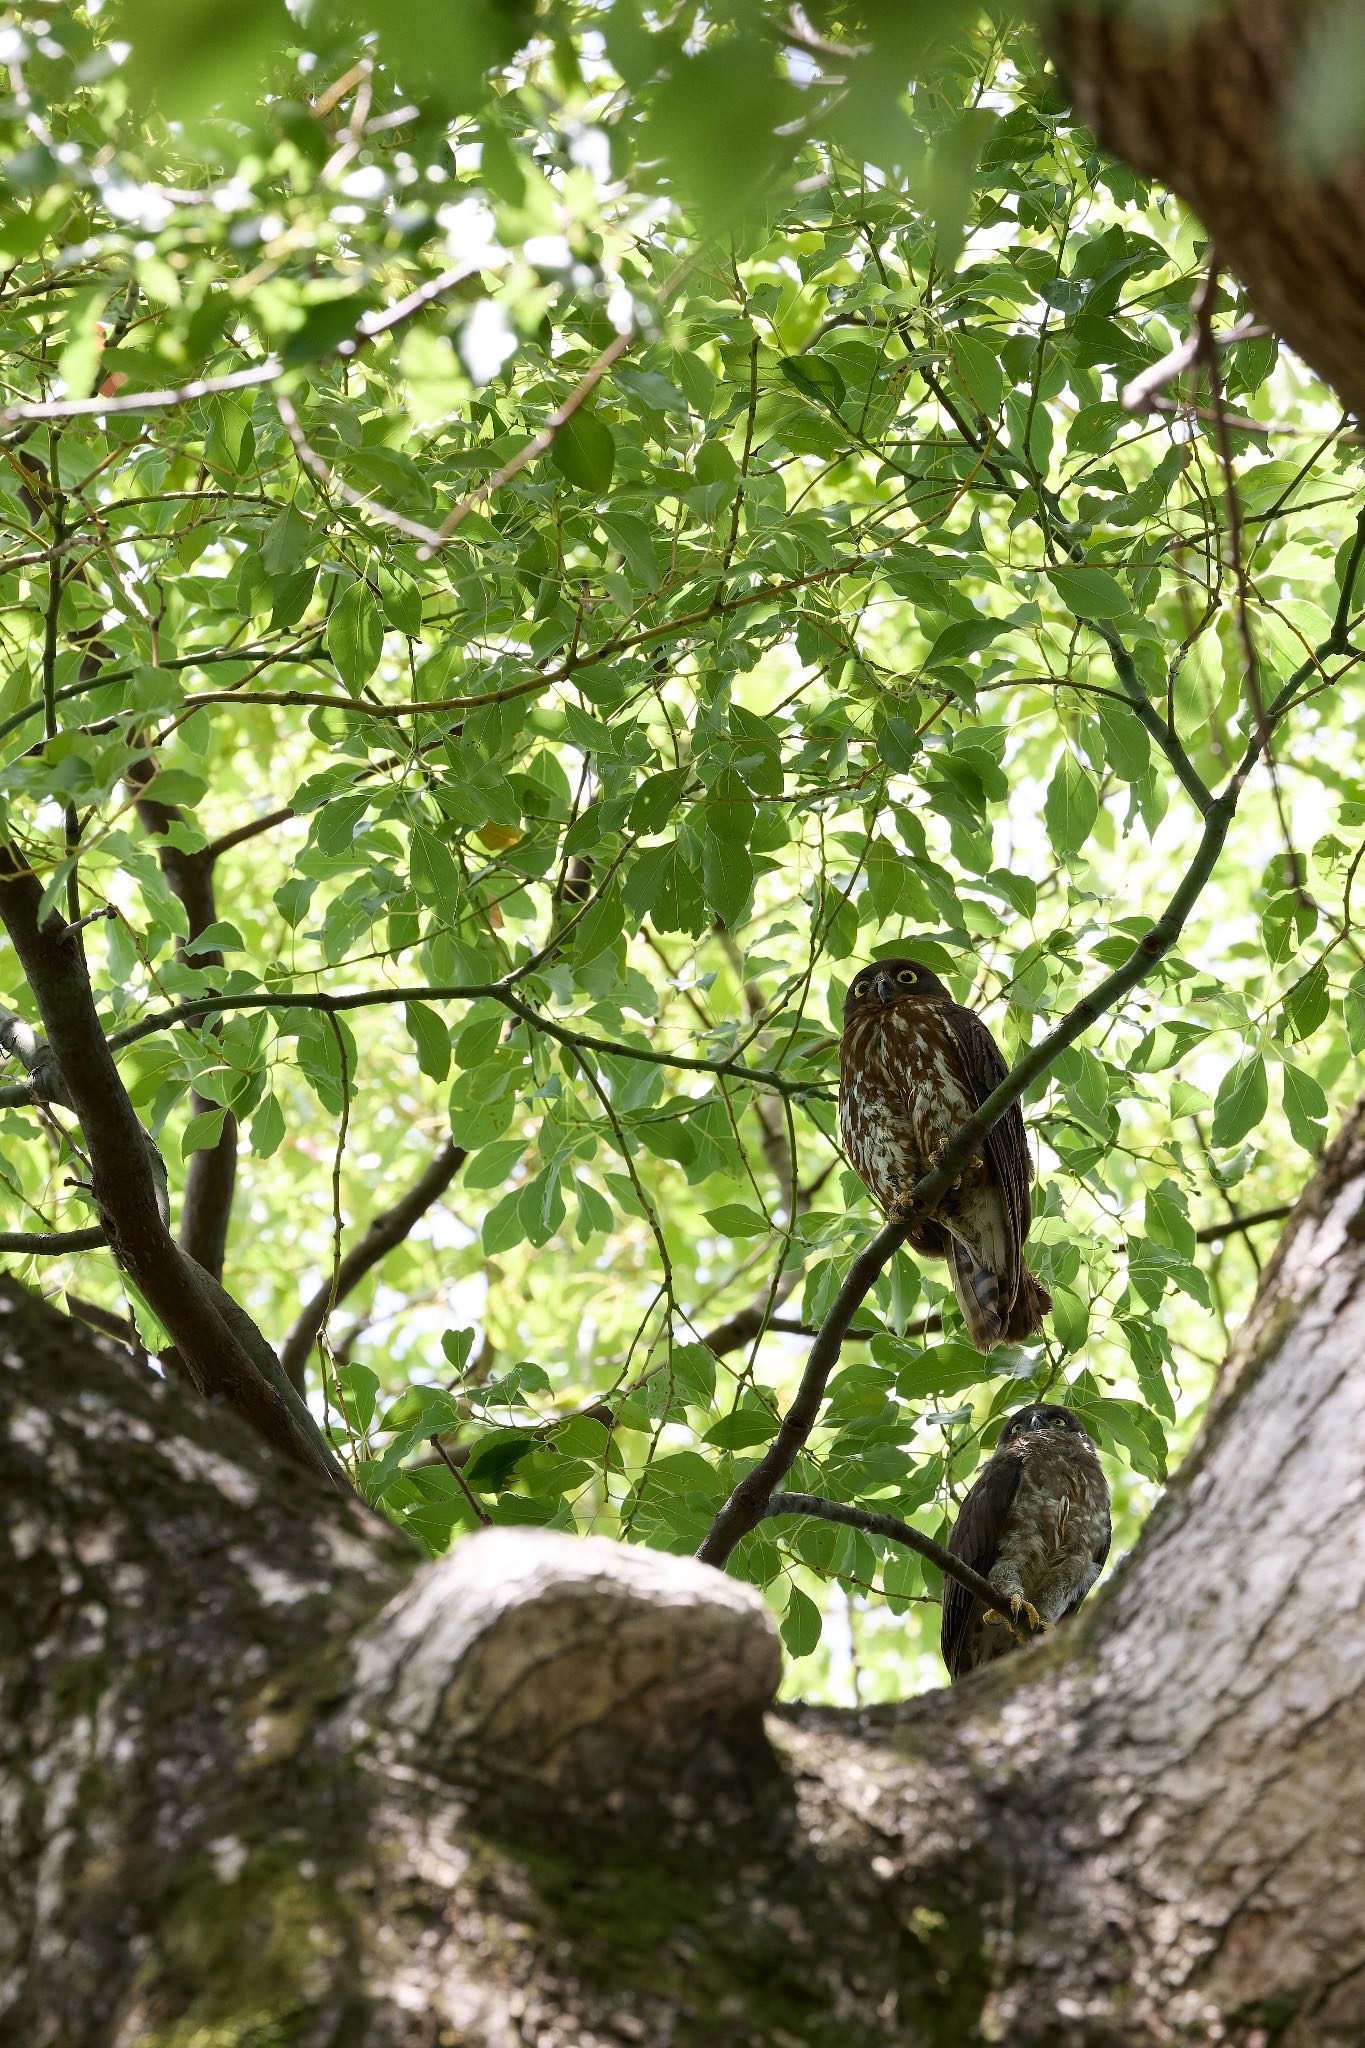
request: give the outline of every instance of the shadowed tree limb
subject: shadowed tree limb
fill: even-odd
[[[53,917],[40,927],[41,883],[10,844],[0,842],[0,914],[41,1014],[51,1053],[59,1064],[66,1098],[79,1118],[92,1169],[92,1189],[103,1229],[117,1259],[166,1329],[199,1393],[235,1407],[265,1439],[292,1459],[343,1487],[346,1479],[264,1339],[238,1305],[175,1244],[167,1226],[149,1140],[133,1109],[100,1026],[78,938]]]
[[[137,792],[136,807],[140,820],[157,841],[157,857],[167,884],[185,909],[189,929],[187,941],[177,940],[177,953],[182,959],[199,936],[217,920],[213,848],[206,846],[188,853],[171,836],[185,821],[179,807],[162,802],[155,794],[156,765],[148,756],[140,756],[129,763],[124,776]],[[221,1281],[236,1180],[238,1129],[236,1116],[228,1108],[216,1145],[193,1152],[187,1163],[178,1234],[180,1246],[213,1277]],[[195,951],[194,965],[207,970],[223,966],[223,952],[215,948]],[[196,1116],[223,1106],[194,1089],[190,1099],[191,1114]]]
[[[1235,1212],[1222,1221],[1199,1228],[1195,1233],[1195,1242],[1204,1244],[1216,1242],[1239,1233],[1245,1234],[1258,1227],[1284,1219],[1292,1214],[1294,1205],[1290,1203],[1283,1203],[1252,1212]]]
[[[739,1541],[764,1519],[777,1486],[807,1441],[819,1417],[827,1382],[855,1313],[908,1232],[908,1223],[887,1224],[855,1258],[811,1348],[796,1394],[762,1460],[737,1484],[696,1553],[700,1561],[722,1567]]]
[[[1184,746],[1173,729],[1157,712],[1143,686],[1132,657],[1111,625],[1106,620],[1086,618],[1082,621],[1104,641],[1128,702],[1139,721],[1167,758],[1178,780],[1202,816],[1207,817],[1214,802],[1213,794],[1195,768]]]
[[[51,1232],[0,1232],[0,1252],[36,1256],[58,1256],[107,1247],[106,1233],[99,1225],[86,1228]]]
[[[306,1303],[280,1349],[280,1362],[294,1387],[302,1394],[306,1360],[330,1310],[409,1235],[416,1223],[448,1188],[468,1155],[466,1150],[447,1140],[409,1189],[390,1208],[371,1219],[362,1236],[342,1258],[336,1270]]]

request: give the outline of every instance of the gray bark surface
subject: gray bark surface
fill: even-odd
[[[376,1517],[262,1446],[238,1420],[10,1286],[0,1296],[0,1575],[0,2036],[32,2048],[367,2048],[730,2044],[1203,2043],[1329,2048],[1365,2039],[1365,1116],[1356,1117],[1300,1206],[1220,1385],[1214,1415],[1134,1555],[1066,1632],[945,1692],[866,1714],[787,1708],[759,1720],[778,1673],[771,1625],[754,1596],[696,1561],[507,1529],[472,1536],[437,1566],[422,1565]]]

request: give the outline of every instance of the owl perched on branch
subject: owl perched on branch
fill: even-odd
[[[986,1027],[975,1013],[952,1001],[940,979],[919,961],[895,959],[873,963],[857,972],[847,995],[840,1055],[839,1111],[841,1139],[850,1162],[891,1221],[904,1215],[916,1180],[930,1170],[958,1130],[1005,1076],[1008,1068]],[[1002,1341],[1020,1342],[1039,1333],[1052,1299],[1023,1263],[1023,1246],[1031,1221],[1031,1165],[1021,1112],[1017,1102],[1000,1118],[933,1216],[915,1220],[907,1241],[920,1256],[946,1259],[968,1334],[983,1353]]]
[[[956,1581],[944,1578],[940,1649],[954,1681],[1005,1653],[1027,1637],[1016,1628],[1022,1622],[1028,1632],[1074,1614],[1100,1572],[1110,1547],[1111,1529],[1108,1487],[1091,1439],[1073,1414],[1059,1405],[1042,1403],[1023,1408],[1010,1417],[995,1449],[966,1496],[947,1543],[948,1550],[987,1579],[1000,1598],[998,1608],[988,1610]]]

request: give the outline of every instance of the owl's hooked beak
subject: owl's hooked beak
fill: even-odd
[[[888,1002],[894,999],[897,991],[894,977],[890,971],[884,968],[877,971],[873,979],[872,992],[879,1001]]]

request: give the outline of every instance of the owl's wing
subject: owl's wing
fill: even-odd
[[[1069,1604],[1059,1619],[1069,1618],[1077,1610],[1107,1561],[1112,1539],[1112,1523],[1110,1513],[1108,1487],[1101,1474],[1086,1487],[1095,1501],[1102,1505],[1104,1518],[1102,1533],[1091,1554],[1095,1573],[1083,1588]]]
[[[987,1463],[967,1495],[945,1546],[951,1554],[986,1577],[997,1558],[1002,1533],[1020,1483],[1023,1462],[1018,1456],[996,1455]],[[958,1677],[966,1645],[968,1628],[975,1602],[974,1597],[956,1581],[945,1576],[942,1599],[941,1652],[951,1677]]]
[[[1020,1253],[1031,1223],[1032,1164],[1020,1106],[1016,1101],[996,1123],[985,1140],[985,1156],[1002,1195],[1016,1252]],[[975,1108],[980,1105],[1008,1073],[1007,1065],[986,1025],[974,1011],[950,1002],[943,1006],[944,1024],[960,1056]]]

